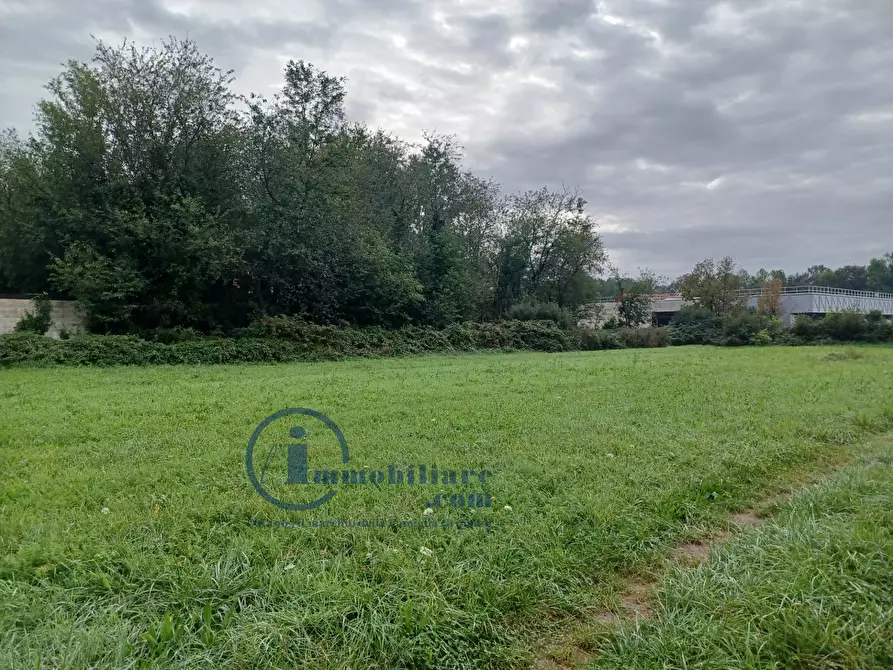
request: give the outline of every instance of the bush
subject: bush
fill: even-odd
[[[791,328],[792,333],[803,340],[807,341],[811,341],[821,336],[822,332],[822,328],[821,321],[812,318],[804,314],[797,314]]]
[[[669,344],[667,328],[644,327],[642,328],[622,328],[614,330],[594,329],[580,329],[580,334],[578,340],[578,348],[585,351],[598,350],[632,348],[646,348],[663,347]]]
[[[15,332],[45,335],[53,323],[51,318],[52,306],[48,296],[45,292],[33,297],[31,301],[34,307],[34,312],[26,312],[14,328]]]
[[[668,346],[669,340],[666,328],[658,327],[644,327],[640,328],[622,328],[617,331],[617,335],[626,348],[655,348]]]
[[[622,327],[622,325],[618,319],[616,315],[612,315],[606,320],[602,326],[603,330],[616,330]]]
[[[625,345],[618,335],[616,330],[601,330],[585,328],[580,330],[579,343],[579,348],[585,351],[589,351],[625,348]]]
[[[690,306],[682,309],[673,317],[668,328],[669,343],[675,346],[695,344],[710,344],[715,342],[721,323],[721,318],[708,309],[696,306]]]
[[[861,339],[868,333],[868,324],[864,314],[851,311],[842,311],[827,314],[821,323],[823,334],[828,338],[840,341],[853,341]]]
[[[893,341],[893,321],[885,318],[882,313],[876,311],[866,314],[850,311],[828,313],[823,319],[814,319],[804,315],[798,315],[791,328],[791,333],[798,338],[800,342],[829,341],[850,341],[883,342]]]
[[[772,344],[773,340],[768,330],[764,329],[754,334],[751,338],[751,344],[757,346],[764,346]]]
[[[454,351],[467,351],[488,349],[529,350],[552,352],[574,349],[576,342],[573,335],[549,321],[510,321],[498,324],[457,323],[443,331],[419,326],[390,331],[376,328],[364,330],[315,325],[285,317],[264,320],[243,331],[238,338],[219,338],[183,339],[176,341],[145,340],[135,336],[73,335],[67,340],[56,340],[23,333],[0,335],[0,364],[32,363],[46,365],[99,365],[197,364],[331,360],[360,356],[385,356]],[[257,337],[258,333],[275,333],[278,337]]]
[[[201,333],[193,328],[176,327],[168,329],[160,329],[146,333],[147,339],[168,344],[176,342],[189,341],[200,339],[203,337]]]
[[[522,303],[511,307],[508,311],[507,316],[507,320],[530,321],[551,321],[556,323],[561,327],[565,329],[570,329],[576,326],[577,320],[573,313],[560,307],[554,303]]]
[[[763,333],[768,340],[763,344],[771,344],[773,340],[773,335],[779,335],[783,329],[781,322],[770,314],[744,310],[737,310],[723,316],[720,320],[713,339],[711,343],[726,346],[741,346],[755,344],[755,339],[759,333]]]

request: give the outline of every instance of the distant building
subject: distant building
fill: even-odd
[[[782,287],[780,298],[781,313],[780,318],[783,323],[790,325],[799,314],[820,318],[829,313],[843,311],[857,311],[865,313],[876,310],[888,317],[893,317],[893,294],[816,286]],[[673,316],[683,308],[692,304],[677,294],[653,294],[651,325],[663,326],[669,324]],[[617,298],[606,298],[589,305],[580,321],[580,325],[588,327],[600,327],[613,316],[617,316]],[[739,291],[748,308],[755,310],[763,289],[748,289]]]

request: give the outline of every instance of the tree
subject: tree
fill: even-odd
[[[818,264],[809,267],[806,271],[792,275],[788,280],[788,286],[801,286],[822,285],[822,278],[826,273],[830,272],[830,268],[822,264]]]
[[[554,303],[565,309],[576,311],[595,296],[597,288],[593,275],[599,273],[606,258],[600,236],[596,233],[594,220],[585,212],[585,202],[577,191],[566,189],[553,192],[544,188],[510,197],[506,206],[503,228],[504,236],[497,255],[497,279],[495,312],[497,316],[504,314],[512,304],[523,302]]]
[[[656,291],[660,281],[652,271],[642,269],[638,278],[634,280],[622,278],[616,267],[612,269],[612,278],[616,285],[618,298],[617,313],[620,324],[627,327],[638,327],[651,322],[653,295]]]
[[[680,287],[680,293],[685,300],[692,301],[716,314],[725,313],[741,305],[742,300],[738,291],[742,279],[736,272],[736,262],[730,257],[724,257],[718,263],[711,259],[706,259],[696,264],[692,271],[682,280]]]
[[[867,290],[877,292],[893,293],[893,253],[887,253],[881,258],[872,258],[868,265],[866,273],[867,277]]]
[[[757,311],[776,316],[781,315],[781,295],[783,284],[781,277],[775,276],[764,283],[762,292],[758,298]]]
[[[77,297],[93,330],[117,332],[175,325],[207,324],[210,319],[208,295],[214,285],[233,276],[240,254],[230,222],[243,211],[231,135],[236,119],[231,109],[235,97],[229,90],[231,74],[220,70],[190,41],[171,39],[155,49],[139,49],[127,44],[115,49],[99,42],[92,66],[74,62],[46,87],[52,96],[39,104],[37,133],[28,150],[36,167],[32,213],[44,245],[53,257],[50,280],[54,289]]]
[[[152,334],[174,326],[228,332],[264,315],[296,315],[317,323],[395,326],[413,322],[440,326],[467,319],[498,319],[515,304],[555,304],[566,316],[599,293],[595,276],[605,259],[601,240],[578,192],[541,189],[510,196],[462,167],[462,150],[451,136],[429,135],[419,147],[345,120],[346,81],[299,60],[285,64],[282,93],[269,98],[235,95],[231,73],[222,71],[191,41],[172,38],[153,48],[98,43],[91,63],[71,62],[48,86],[48,97],[39,104],[36,133],[23,142],[11,133],[0,138],[0,284],[3,290],[62,293],[75,297],[90,331]]]

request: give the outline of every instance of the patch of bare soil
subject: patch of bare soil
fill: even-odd
[[[731,515],[731,521],[735,524],[743,528],[754,527],[759,526],[765,523],[766,519],[749,512],[739,512]]]
[[[628,619],[641,618],[651,618],[653,611],[654,593],[657,587],[657,582],[644,582],[633,580],[627,584],[626,588],[620,597],[620,605],[623,613]]]

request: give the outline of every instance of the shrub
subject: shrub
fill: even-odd
[[[170,343],[195,340],[203,338],[202,333],[192,328],[176,327],[168,329],[160,329],[153,331],[149,331],[147,339],[168,344]]]
[[[721,323],[721,318],[706,308],[695,306],[682,308],[673,318],[668,328],[669,343],[673,345],[706,344],[714,343]]]
[[[602,326],[603,330],[615,330],[619,329],[622,325],[616,315],[612,315],[606,320]]]
[[[811,341],[821,336],[822,330],[821,321],[811,318],[807,315],[803,314],[797,314],[791,328],[793,334],[806,341]]]
[[[780,322],[769,314],[744,310],[737,310],[722,316],[711,343],[726,346],[741,346],[754,344],[757,334],[763,332],[768,340],[765,344],[771,344],[773,337],[773,333],[779,334],[782,328]]]
[[[52,308],[51,301],[46,293],[42,293],[33,297],[31,301],[34,307],[34,312],[28,312],[26,311],[14,328],[14,332],[31,333],[45,335],[53,323],[51,317]]]
[[[616,330],[600,330],[588,329],[581,329],[579,340],[579,348],[586,351],[625,348],[625,345],[618,335]]]
[[[867,334],[868,326],[865,315],[857,312],[849,311],[842,311],[827,314],[821,323],[823,334],[832,339],[842,341],[852,341],[860,339]]]
[[[669,341],[666,328],[656,327],[644,327],[640,328],[622,328],[617,331],[617,335],[626,348],[654,348],[667,346]]]
[[[764,346],[772,344],[773,340],[768,330],[764,329],[754,334],[751,338],[751,344],[757,346]]]
[[[866,314],[850,311],[828,313],[823,319],[814,319],[804,315],[797,315],[790,332],[802,342],[825,341],[853,341],[882,342],[893,341],[893,323],[877,311]]]
[[[357,356],[388,356],[461,350],[468,351],[485,349],[530,350],[553,352],[572,349],[577,345],[573,335],[549,321],[510,321],[498,324],[458,323],[444,330],[422,327],[412,327],[396,330],[372,329],[364,330],[315,325],[280,317],[257,324],[236,338],[205,338],[174,341],[145,340],[135,336],[73,335],[67,340],[56,340],[23,333],[0,335],[0,364],[32,363],[36,364],[95,365],[198,364],[255,362],[279,362],[309,360],[332,360]],[[280,337],[255,337],[258,332],[274,332]]]
[[[584,351],[633,348],[646,348],[663,347],[669,344],[667,328],[644,327],[642,328],[620,328],[615,330],[595,329],[585,328],[579,329],[577,347]]]
[[[507,316],[507,320],[530,321],[551,321],[557,323],[560,327],[567,329],[575,327],[577,320],[574,314],[568,310],[564,309],[553,303],[522,303],[511,307],[508,311]]]

